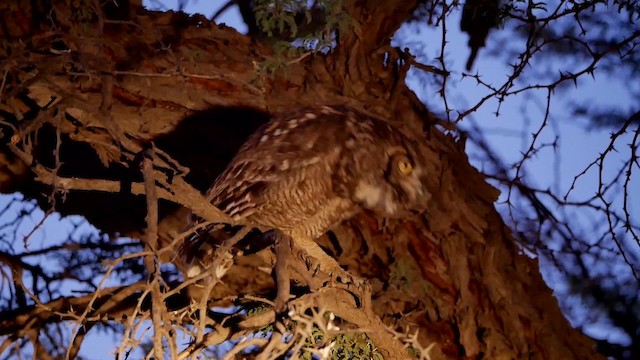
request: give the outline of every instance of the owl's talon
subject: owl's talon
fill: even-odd
[[[282,295],[278,294],[275,299],[274,302],[274,311],[278,314],[284,313],[287,310],[288,306],[288,302],[291,297],[288,293],[286,296],[280,296]]]
[[[370,309],[372,289],[371,285],[367,279],[352,275],[341,269],[338,273],[332,273],[331,278],[327,286],[345,290],[349,292],[358,299],[359,307],[367,309]]]

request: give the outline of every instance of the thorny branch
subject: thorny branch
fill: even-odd
[[[442,127],[475,145],[471,153],[488,177],[495,180],[503,192],[501,208],[515,233],[529,253],[547,259],[570,282],[604,285],[604,278],[618,286],[607,291],[626,299],[615,305],[610,301],[600,304],[611,314],[623,307],[632,313],[640,301],[636,292],[640,284],[640,243],[637,205],[640,193],[632,184],[637,183],[640,166],[638,159],[640,120],[637,107],[639,90],[636,82],[627,80],[638,77],[640,34],[637,24],[640,17],[636,2],[616,1],[612,4],[598,0],[578,3],[560,0],[551,2],[501,2],[502,27],[488,36],[493,42],[493,54],[485,56],[490,64],[474,73],[462,73],[458,80],[453,72],[442,78],[420,78],[439,87],[441,102],[433,104],[454,126]],[[561,124],[575,122],[576,118],[587,119],[585,129],[599,131],[612,127],[609,138],[594,157],[586,161],[586,166],[570,177],[565,189],[559,176],[568,172],[561,167],[560,155],[569,147],[588,148],[593,144],[573,140],[567,129],[559,130]],[[452,36],[447,18],[458,3],[436,2],[425,5],[416,21],[432,20],[438,28],[441,42],[435,58],[421,61],[428,64],[435,63],[440,69],[459,59],[444,54],[459,55],[450,48]],[[573,104],[564,97],[574,87],[579,88],[594,79],[604,84],[603,78],[611,78],[632,103],[628,110],[623,110],[626,102],[620,99],[598,114],[596,106],[577,98]],[[521,136],[521,157],[508,164],[496,154],[497,146],[487,136],[495,134],[512,135],[511,131],[492,130],[485,124],[491,119],[483,119],[476,123],[470,116],[489,113],[489,106],[495,106],[494,115],[511,125],[523,123],[523,129],[512,132]],[[503,105],[531,101],[541,112],[534,120],[529,108],[523,105],[517,119],[505,118]],[[458,87],[470,83],[477,85],[472,96],[461,96]],[[541,155],[548,155],[550,150],[555,161],[546,169],[538,163]],[[606,87],[591,94],[596,102],[607,101]],[[511,71],[496,79],[493,69],[502,63]],[[603,271],[615,263],[628,268],[620,273]],[[552,176],[556,180],[550,187],[534,185]],[[631,338],[637,330],[628,331],[632,326],[615,321]],[[589,286],[578,291],[582,298],[591,298]],[[628,347],[635,354],[640,353],[640,344],[635,342]],[[454,105],[451,94],[463,98],[461,105]],[[566,303],[565,309],[575,305]],[[531,122],[533,130],[527,133]]]
[[[153,342],[153,356],[156,358],[164,358],[163,343],[164,336],[167,335],[169,344],[175,343],[174,339],[170,336],[169,332],[164,329],[167,322],[163,315],[167,313],[167,310],[162,299],[160,263],[158,261],[158,209],[155,179],[152,158],[154,154],[153,149],[149,149],[143,154],[142,167],[143,176],[144,176],[147,205],[147,215],[146,220],[147,226],[146,235],[147,233],[146,245],[151,253],[145,257],[144,261],[147,272],[150,277],[150,290],[152,298],[152,303],[151,310],[154,329]],[[175,358],[175,348],[171,346],[174,352],[170,358]]]

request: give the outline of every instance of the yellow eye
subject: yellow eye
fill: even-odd
[[[400,160],[397,162],[397,166],[399,171],[402,175],[407,175],[411,173],[413,168],[411,163],[409,161],[405,160]]]

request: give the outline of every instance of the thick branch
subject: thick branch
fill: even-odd
[[[346,11],[356,22],[356,31],[352,34],[341,34],[341,39],[344,39],[347,47],[353,44],[353,37],[357,38],[362,44],[366,53],[370,53],[389,44],[390,39],[396,31],[412,14],[420,2],[416,0],[392,0],[388,1],[370,0],[365,1],[355,0],[345,1],[344,7]]]

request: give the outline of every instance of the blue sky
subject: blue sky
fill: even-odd
[[[574,178],[607,147],[609,138],[607,129],[589,129],[585,121],[572,115],[569,106],[572,102],[583,101],[604,106],[631,107],[635,105],[623,79],[606,77],[596,74],[595,78],[584,77],[579,80],[576,88],[558,92],[552,99],[550,125],[541,134],[539,142],[550,142],[559,137],[559,147],[554,151],[548,147],[527,162],[525,170],[529,181],[541,188],[552,188],[564,195]],[[483,130],[490,145],[507,164],[517,161],[544,117],[546,100],[546,91],[535,90],[508,99],[501,105],[500,116],[496,117],[497,100],[490,100],[459,125],[464,129],[471,129],[473,123]],[[445,56],[448,69],[452,72],[447,89],[447,98],[452,109],[463,111],[487,94],[487,90],[477,85],[474,79],[462,75],[469,51],[467,47],[467,37],[459,31],[459,12],[448,18],[448,29]],[[395,36],[394,45],[408,46],[422,63],[437,65],[434,61],[440,50],[441,33],[438,28],[421,27],[419,32],[415,27],[404,26]],[[490,50],[484,49],[479,52],[473,71],[481,74],[483,81],[498,85],[504,81],[509,68],[502,58],[487,55]],[[45,226],[32,237],[29,244],[35,248],[65,239],[71,230],[68,219],[60,220],[56,214],[46,220]],[[412,68],[407,79],[408,84],[433,111],[441,114],[443,109],[438,86],[420,79],[425,75]],[[108,355],[113,346],[112,340],[99,333],[91,332],[80,353],[91,359],[105,359],[114,357]],[[597,172],[591,171],[580,180],[572,195],[576,199],[588,198],[595,192],[597,183]],[[626,340],[602,322],[585,328],[587,334],[616,341]],[[210,1],[189,1],[186,12],[200,12],[208,17],[212,16],[225,1],[216,2],[212,6]],[[584,228],[584,235],[603,225],[597,223],[600,219],[584,210],[572,214]],[[244,33],[246,28],[234,6],[217,20]],[[560,276],[541,259],[541,271],[551,286],[561,291],[566,287]],[[43,217],[42,212],[36,211],[32,218],[22,225],[19,232],[25,235]],[[490,34],[487,49],[500,49],[506,39],[498,34]],[[467,150],[473,165],[482,170],[485,164],[476,157],[478,149],[468,143]],[[631,199],[633,214],[640,212],[640,192],[636,191]],[[608,173],[613,173],[614,168],[626,154],[620,153],[612,156]],[[587,310],[578,307],[571,318],[575,323],[580,323]],[[580,67],[577,63],[557,63],[558,67],[567,69]],[[636,175],[631,188],[640,189],[640,181]],[[11,196],[0,194],[0,208]],[[169,8],[175,7],[176,2],[161,0]],[[629,137],[621,139],[620,145],[630,141]],[[91,232],[89,225],[82,228]],[[640,223],[636,214],[635,222]]]

